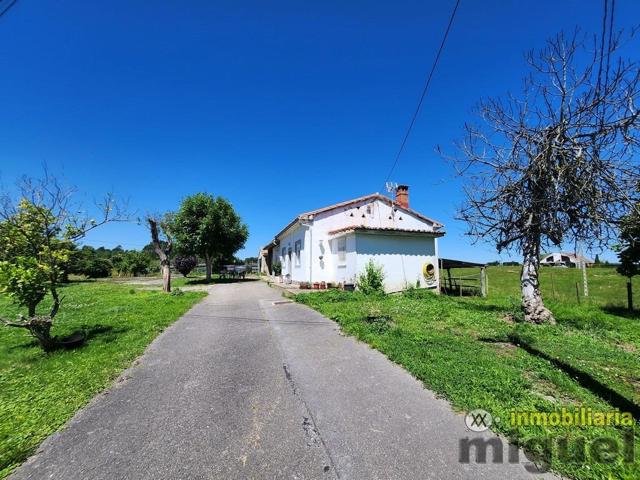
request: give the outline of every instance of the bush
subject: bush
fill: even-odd
[[[113,266],[108,259],[100,258],[95,258],[90,260],[89,260],[82,264],[81,271],[77,272],[85,275],[89,278],[101,278],[110,277]]]
[[[72,252],[67,267],[66,273],[70,273],[87,276],[89,278],[102,278],[111,276],[113,265],[110,259],[103,255],[99,255],[97,251],[92,247],[84,246],[81,250]]]
[[[272,266],[273,274],[276,276],[280,276],[282,272],[282,267],[280,263],[280,262],[275,261]]]
[[[197,266],[197,258],[194,256],[189,256],[177,255],[174,259],[174,266],[178,272],[180,272],[186,278],[190,272]]]
[[[384,293],[384,272],[382,266],[377,265],[373,260],[370,260],[366,265],[363,273],[359,275],[356,284],[357,288],[366,295],[380,293]]]
[[[134,251],[126,251],[113,257],[112,262],[119,275],[124,276],[135,276],[146,275],[152,269],[152,260],[149,255],[144,252]]]

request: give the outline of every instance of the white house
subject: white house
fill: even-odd
[[[546,266],[561,266],[574,267],[581,266],[583,262],[587,266],[592,266],[594,262],[590,259],[575,253],[558,252],[546,254],[540,260],[541,265]]]
[[[385,290],[398,291],[410,286],[438,289],[439,276],[438,265],[438,238],[444,235],[442,224],[409,208],[409,193],[406,184],[396,188],[395,199],[376,193],[300,214],[281,230],[260,252],[260,268],[263,273],[273,274],[272,266],[278,261],[281,265],[284,282],[301,283],[329,283],[345,285],[355,284],[357,277],[370,259],[384,268],[385,277]]]

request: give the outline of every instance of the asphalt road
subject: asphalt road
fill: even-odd
[[[422,384],[374,350],[352,338],[341,335],[336,324],[304,306],[284,302],[279,292],[258,281],[214,286],[210,295],[153,342],[143,357],[109,391],[101,395],[72,419],[65,429],[49,438],[32,458],[13,474],[12,479],[335,479],[515,479],[535,478],[522,465],[507,463],[507,444],[504,442],[504,463],[492,464],[490,448],[486,464],[475,463],[473,452],[470,463],[459,463],[459,441],[465,438],[492,438],[490,434],[467,431],[462,415],[453,413],[448,404],[423,388]],[[521,453],[521,463],[528,462]]]

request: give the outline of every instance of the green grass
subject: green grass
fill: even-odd
[[[44,354],[24,329],[0,328],[0,478],[4,478],[30,455],[46,437],[57,430],[94,396],[105,388],[144,351],[145,347],[161,332],[206,294],[202,292],[188,292],[180,296],[167,295],[160,292],[139,290],[126,285],[102,282],[80,282],[65,286],[62,290],[64,301],[51,333],[61,336],[82,329],[88,333],[87,343],[78,349]],[[13,319],[18,311],[6,297],[0,296],[0,316]]]
[[[585,298],[583,294],[583,276],[581,269],[567,268],[543,267],[540,271],[542,293],[545,300],[553,301],[567,305],[587,304],[614,307],[627,307],[626,278],[618,274],[613,267],[587,268],[587,274],[589,289],[589,297]],[[488,267],[487,271],[489,282],[489,293],[491,298],[519,297],[519,285],[520,267]],[[640,308],[640,277],[633,277],[634,304]],[[478,273],[478,269],[453,269],[451,275]],[[579,302],[576,292],[576,282],[578,284]]]
[[[536,326],[513,322],[511,318],[516,311],[517,285],[513,286],[513,268],[490,268],[490,298],[437,296],[425,291],[411,291],[401,295],[370,297],[355,293],[333,291],[298,295],[295,300],[307,304],[340,323],[344,332],[368,343],[411,372],[429,388],[446,398],[460,411],[482,408],[503,419],[508,419],[513,409],[551,412],[561,408],[588,407],[601,411],[609,411],[622,402],[638,407],[640,402],[640,314],[621,316],[622,310],[607,308],[616,302],[616,282],[613,272],[604,270],[601,278],[593,277],[591,303],[579,305],[561,301],[559,284],[570,285],[572,272],[564,270],[556,277],[557,300],[547,302],[559,321],[557,326]],[[523,446],[534,439],[584,438],[589,441],[602,436],[620,441],[625,433],[621,427],[514,427],[506,420],[493,425],[495,430]],[[613,463],[599,463],[588,457],[587,464],[559,458],[554,454],[549,459],[555,471],[576,479],[640,478],[640,463],[623,463],[621,456]],[[370,323],[364,319],[372,313],[389,317],[391,321]],[[637,432],[634,437],[636,452],[640,451],[640,437]],[[545,271],[542,281],[544,292],[550,288]]]

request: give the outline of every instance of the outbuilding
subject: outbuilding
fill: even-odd
[[[549,253],[542,256],[539,263],[543,266],[554,266],[569,267],[573,268],[578,267],[584,264],[589,267],[593,266],[594,262],[590,259],[574,252],[557,252],[555,253]]]
[[[368,195],[300,214],[275,235],[274,239],[261,250],[259,256],[260,268],[263,273],[273,275],[275,270],[280,270],[282,282],[313,286],[331,284],[348,288],[356,283],[358,276],[370,260],[382,267],[385,275],[385,290],[389,292],[402,290],[408,287],[439,289],[438,239],[445,234],[442,224],[410,208],[408,186],[401,185],[396,188],[394,199],[378,193]]]

